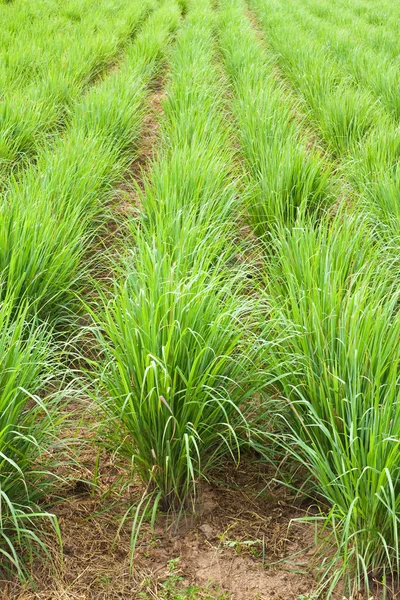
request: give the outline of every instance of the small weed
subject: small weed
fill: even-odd
[[[221,592],[218,588],[214,589],[206,589],[191,585],[187,587],[183,586],[184,579],[179,573],[179,566],[180,558],[175,558],[168,561],[168,574],[166,579],[161,585],[156,597],[159,600],[229,600],[229,595]],[[144,600],[151,600],[146,592],[142,592],[138,596]]]

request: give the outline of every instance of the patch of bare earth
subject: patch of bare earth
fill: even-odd
[[[138,217],[142,208],[140,195],[144,190],[144,182],[156,150],[158,146],[160,121],[159,117],[162,112],[162,102],[166,94],[165,87],[165,76],[160,76],[151,83],[149,95],[145,104],[142,130],[139,139],[138,148],[134,159],[127,170],[124,178],[114,189],[110,203],[109,218],[105,225],[102,229],[91,252],[92,275],[97,280],[107,283],[112,282],[115,276],[114,266],[114,257],[118,258],[119,254],[126,249],[127,222]]]
[[[260,473],[259,465],[255,467],[246,460],[239,471],[221,473],[221,481],[202,486],[201,500],[196,521],[182,523],[174,534],[158,527],[155,542],[147,545],[146,554],[150,563],[146,568],[155,569],[161,577],[165,577],[168,559],[179,557],[180,572],[186,584],[200,586],[216,585],[229,593],[231,600],[284,600],[295,599],[301,594],[311,593],[316,588],[315,581],[304,567],[313,551],[310,547],[310,531],[295,525],[289,527],[291,519],[305,514],[302,508],[293,504],[285,489],[279,486],[272,487],[267,493],[264,488],[270,476]]]
[[[54,563],[37,564],[34,575],[36,590],[24,589],[17,585],[4,587],[2,598],[9,600],[97,600],[138,599],[140,592],[146,592],[149,598],[164,598],[161,583],[167,578],[169,561],[179,558],[178,573],[183,579],[182,585],[194,585],[206,588],[211,584],[229,593],[231,600],[295,600],[299,595],[310,593],[315,589],[315,580],[306,572],[312,553],[310,531],[297,525],[289,526],[291,519],[305,514],[304,508],[293,503],[285,488],[277,486],[264,487],[271,477],[247,460],[238,471],[221,473],[218,482],[202,486],[199,509],[196,518],[183,518],[176,527],[172,519],[161,514],[153,534],[145,525],[130,571],[130,550],[131,518],[119,532],[120,519],[130,505],[136,505],[141,496],[142,487],[133,479],[129,488],[120,486],[121,476],[127,481],[127,471],[116,465],[111,457],[102,453],[96,489],[79,482],[65,492],[66,499],[53,510],[59,519],[64,545],[64,560],[61,564],[59,550],[54,545]],[[88,446],[81,459],[82,475],[87,481],[94,477],[98,462],[96,448]]]
[[[165,83],[165,76],[155,80],[152,85],[152,92],[149,97],[146,108],[142,133],[140,144],[140,151],[128,170],[125,180],[117,187],[117,196],[121,201],[116,203],[116,211],[123,216],[129,216],[133,210],[136,214],[141,207],[139,190],[144,192],[144,182],[145,178],[158,147],[160,123],[160,116],[162,113],[162,103],[166,96]]]

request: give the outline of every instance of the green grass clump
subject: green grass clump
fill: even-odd
[[[293,86],[300,95],[304,105],[304,109],[321,133],[327,148],[335,159],[339,159],[347,154],[352,155],[362,143],[370,130],[385,124],[387,114],[371,95],[370,91],[357,86],[329,52],[325,50],[322,40],[309,34],[308,28],[302,24],[304,19],[291,6],[288,13],[279,0],[272,0],[267,5],[259,0],[252,0],[252,3],[273,47],[276,59]]]
[[[398,245],[397,225],[398,221],[397,197],[399,188],[397,171],[399,134],[396,119],[393,115],[394,106],[387,110],[387,90],[395,91],[394,74],[395,68],[385,57],[375,56],[372,60],[363,46],[354,46],[360,37],[358,26],[350,21],[344,30],[341,21],[337,27],[324,20],[322,25],[318,25],[318,15],[312,14],[319,3],[310,0],[306,6],[296,0],[292,0],[288,6],[283,6],[281,0],[272,0],[267,4],[251,0],[274,52],[273,58],[277,61],[283,72],[299,95],[302,105],[331,155],[337,160],[338,170],[346,182],[345,195],[351,189],[351,197],[358,196],[354,208],[368,209],[375,226],[379,226],[386,244]],[[365,58],[367,65],[374,61],[374,69],[362,64]],[[378,93],[379,101],[373,97],[373,91]],[[337,19],[335,10],[331,17]],[[369,36],[365,36],[362,40],[363,44]],[[289,197],[289,206],[293,204]]]
[[[55,479],[49,470],[52,459],[52,450],[60,444],[56,437],[59,427],[60,394],[49,396],[47,389],[55,379],[55,353],[50,344],[50,337],[43,327],[39,327],[35,321],[27,321],[27,309],[21,308],[17,315],[13,313],[13,303],[6,299],[0,306],[0,363],[1,367],[0,390],[0,545],[1,569],[15,571],[22,580],[28,575],[30,562],[39,553],[47,552],[46,534],[43,525],[48,520],[58,532],[57,520],[45,508],[47,494],[54,489]]]
[[[398,581],[400,562],[398,539],[400,528],[400,454],[399,450],[400,404],[398,372],[400,357],[400,322],[398,312],[399,298],[391,267],[381,256],[381,247],[375,241],[364,220],[340,216],[333,223],[325,222],[317,229],[308,224],[291,231],[282,230],[276,238],[268,261],[267,292],[271,307],[270,317],[275,344],[269,355],[271,369],[279,382],[286,434],[279,438],[279,443],[308,469],[320,497],[327,506],[326,513],[320,517],[325,552],[319,568],[327,598],[338,583],[343,578],[348,592],[369,588],[373,580],[383,583]]]
[[[339,40],[327,25],[322,36],[309,34],[308,26],[313,27],[315,19],[326,19],[329,11],[323,9],[310,16],[310,5],[316,7],[316,2],[299,3],[295,0],[288,7],[278,0],[267,3],[251,0],[274,52],[270,52],[292,84],[331,155],[338,160],[338,167],[351,193],[347,208],[316,222],[306,212],[292,226],[283,212],[269,236],[265,256],[266,301],[270,303],[266,329],[266,373],[277,382],[270,395],[280,395],[280,401],[270,403],[274,415],[281,413],[281,426],[277,425],[273,439],[300,464],[308,469],[313,487],[305,487],[312,498],[317,498],[321,514],[309,521],[316,521],[323,550],[318,556],[322,595],[329,598],[339,584],[344,583],[346,594],[371,593],[375,585],[389,591],[398,589],[400,574],[399,531],[400,498],[399,421],[399,300],[396,285],[398,234],[398,132],[390,114],[371,95],[381,87],[382,95],[385,86],[371,70],[368,87],[360,82],[368,77],[362,64],[359,71],[338,58]],[[286,211],[295,210],[296,198],[288,197]]]
[[[330,58],[336,62],[345,77],[346,73],[358,86],[371,91],[391,116],[397,118],[399,114],[399,98],[396,92],[399,81],[399,76],[392,52],[384,51],[385,43],[389,41],[390,28],[388,24],[387,14],[385,20],[385,37],[381,37],[380,43],[376,47],[372,44],[374,29],[370,22],[357,17],[354,13],[354,6],[341,6],[340,12],[323,0],[312,0],[308,2],[292,1],[290,7],[300,27],[307,31],[307,35],[315,40],[319,46],[323,45]],[[379,11],[383,18],[385,10],[381,7]]]
[[[223,2],[221,6],[220,42],[227,70],[233,85],[232,108],[237,120],[239,139],[249,172],[249,187],[248,210],[255,232],[261,235],[277,224],[285,224],[291,228],[303,214],[318,215],[329,202],[330,192],[330,170],[316,149],[308,150],[299,127],[293,120],[293,109],[285,97],[284,92],[274,77],[270,58],[264,50],[246,14],[245,6],[241,1],[232,3]]]
[[[212,274],[202,269],[201,259],[185,277],[179,264],[161,251],[138,240],[136,263],[124,284],[116,289],[115,299],[107,304],[100,322],[100,336],[104,366],[99,380],[106,395],[103,407],[108,417],[118,450],[132,460],[141,478],[156,494],[164,509],[177,508],[192,501],[197,480],[227,454],[238,454],[237,428],[246,429],[246,421],[240,410],[255,388],[249,376],[253,369],[251,348],[246,341],[246,325],[250,304],[245,302],[237,290],[237,282],[226,274]]]
[[[108,441],[133,462],[145,487],[144,501],[153,502],[153,517],[157,508],[181,510],[194,507],[199,481],[225,457],[238,458],[242,433],[248,431],[244,411],[259,382],[254,339],[252,335],[253,301],[245,296],[248,268],[237,262],[238,249],[233,242],[238,206],[237,189],[232,174],[232,154],[228,145],[219,72],[215,65],[214,14],[208,2],[198,6],[192,1],[171,59],[171,71],[164,117],[161,124],[162,148],[150,171],[141,200],[144,209],[138,221],[130,224],[134,249],[126,259],[125,273],[111,300],[96,308],[97,331],[103,356],[97,370],[103,407],[111,426]],[[138,531],[138,520],[134,524],[134,544]],[[139,519],[140,505],[135,514]]]
[[[0,298],[0,360],[2,365],[0,383],[0,551],[2,567],[17,572],[20,579],[27,577],[32,559],[38,554],[51,558],[47,546],[48,527],[41,527],[47,518],[59,534],[56,518],[45,510],[46,495],[52,490],[55,480],[49,465],[58,443],[61,416],[59,395],[51,396],[48,391],[63,385],[65,373],[56,372],[55,366],[59,360],[54,333],[48,325],[49,320],[66,331],[65,323],[71,323],[71,309],[77,308],[76,294],[82,291],[82,282],[88,267],[82,260],[100,224],[104,221],[106,200],[111,186],[121,174],[134,153],[134,142],[143,121],[143,104],[150,81],[158,71],[165,49],[180,18],[180,10],[174,2],[165,2],[150,18],[127,51],[119,70],[88,92],[75,107],[67,130],[55,145],[42,147],[35,165],[31,165],[19,179],[14,179],[3,199],[0,211]]]

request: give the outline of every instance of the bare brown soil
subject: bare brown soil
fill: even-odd
[[[64,541],[64,559],[62,564],[58,547],[54,545],[54,563],[37,564],[34,574],[36,589],[23,589],[17,584],[3,588],[2,598],[9,600],[96,600],[139,599],[145,591],[149,598],[164,599],[162,583],[168,576],[170,561],[176,559],[183,586],[194,585],[206,589],[210,586],[228,592],[231,600],[296,600],[299,595],[312,593],[316,585],[312,576],[306,572],[312,553],[310,531],[298,525],[289,526],[291,519],[306,514],[301,506],[294,504],[286,489],[271,483],[271,474],[247,460],[238,470],[220,473],[218,482],[202,486],[200,506],[196,518],[183,517],[176,528],[172,519],[161,515],[153,534],[146,524],[130,570],[130,518],[118,534],[119,521],[129,505],[135,505],[140,498],[143,489],[134,479],[128,488],[120,487],[121,475],[127,480],[127,470],[115,464],[111,457],[102,453],[96,489],[82,481],[64,490],[65,500],[55,508]],[[80,457],[82,480],[94,480],[97,456],[96,446],[89,446]]]
[[[145,114],[136,155],[126,172],[123,180],[116,186],[111,199],[109,210],[109,218],[96,240],[90,252],[89,260],[92,266],[91,275],[98,281],[109,282],[114,279],[115,274],[113,258],[118,256],[126,247],[127,224],[132,220],[138,217],[142,208],[140,195],[144,190],[144,183],[158,144],[159,128],[160,121],[159,117],[162,111],[162,102],[165,95],[165,76],[160,76],[152,82],[144,110]],[[91,295],[90,290],[87,295]]]
[[[146,175],[155,156],[158,145],[160,122],[159,116],[162,112],[162,102],[166,96],[165,85],[165,77],[161,76],[153,82],[150,95],[147,102],[140,144],[140,151],[128,170],[124,181],[121,182],[116,191],[117,201],[115,207],[115,213],[116,217],[129,218],[132,214],[137,215],[141,208],[140,193],[144,191],[144,184]]]
[[[264,481],[258,465],[255,469],[247,462],[237,471],[222,474],[222,481],[203,487],[200,509],[196,521],[181,528],[174,537],[166,535],[165,531],[159,531],[157,537],[161,542],[158,547],[148,552],[156,568],[165,569],[166,562],[173,556],[180,557],[180,568],[186,583],[200,586],[215,585],[228,592],[232,600],[282,599],[297,598],[299,594],[310,593],[315,587],[315,580],[299,566],[299,556],[294,560],[289,557],[300,551],[302,555],[300,561],[307,561],[309,540],[307,530],[294,526],[289,528],[291,519],[304,513],[301,508],[292,504],[284,489],[276,487],[272,493],[264,491],[259,495],[270,476]],[[274,566],[270,564],[287,558],[289,559]]]

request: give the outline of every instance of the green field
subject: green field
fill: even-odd
[[[398,279],[400,236],[400,6],[388,0],[19,0],[0,0],[0,595],[7,600],[114,600],[121,599],[196,600],[395,600],[400,594],[400,294]]]

